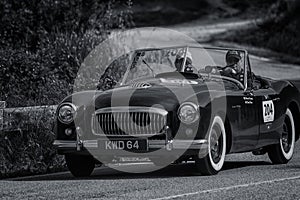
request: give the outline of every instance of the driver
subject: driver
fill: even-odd
[[[239,51],[233,50],[229,50],[226,54],[226,65],[223,69],[222,71],[222,75],[234,78],[242,82],[243,82],[243,70],[241,66],[240,65],[241,56]]]
[[[192,57],[191,53],[188,50],[186,53],[186,60],[184,68],[184,72],[193,73],[195,69],[192,65],[193,60]],[[175,63],[174,63],[177,70],[177,71],[181,72],[181,68],[184,61],[185,53],[183,52],[178,54],[177,53],[176,58]]]

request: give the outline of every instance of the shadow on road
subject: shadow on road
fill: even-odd
[[[36,176],[15,178],[8,180],[15,181],[49,181],[72,180],[111,180],[130,179],[165,178],[181,177],[198,176],[202,176],[197,171],[193,163],[185,163],[187,164],[172,165],[162,169],[153,172],[143,173],[127,173],[119,171],[106,167],[102,167],[95,169],[93,173],[90,177],[82,178],[75,178],[68,172],[49,174]],[[226,173],[230,170],[233,170],[239,168],[254,166],[260,166],[271,165],[271,163],[263,161],[226,161],[222,171]],[[153,164],[149,163],[149,167]]]
[[[245,167],[252,166],[271,165],[273,165],[269,162],[263,161],[241,161],[237,162],[233,161],[226,161],[224,165],[222,170],[228,170],[232,169]]]

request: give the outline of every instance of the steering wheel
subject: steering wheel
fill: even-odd
[[[224,72],[230,73],[236,75],[237,73],[237,71],[231,67],[229,66],[225,66],[224,68],[223,66],[221,70]]]
[[[209,75],[209,73],[216,74],[216,73],[221,71],[223,68],[224,67],[218,66],[205,66],[204,72],[208,73]]]

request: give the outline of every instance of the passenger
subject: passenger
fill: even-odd
[[[186,60],[184,68],[184,72],[193,73],[195,69],[196,68],[192,66],[192,63],[193,61],[191,53],[188,50],[186,53]],[[177,70],[177,71],[181,72],[182,71],[181,69],[184,61],[185,53],[181,53],[177,54],[176,58],[175,63],[174,63]]]

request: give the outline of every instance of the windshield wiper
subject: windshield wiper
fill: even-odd
[[[142,61],[151,71],[153,75],[154,78],[156,75],[156,73],[154,71],[147,62],[143,59],[142,60]]]

